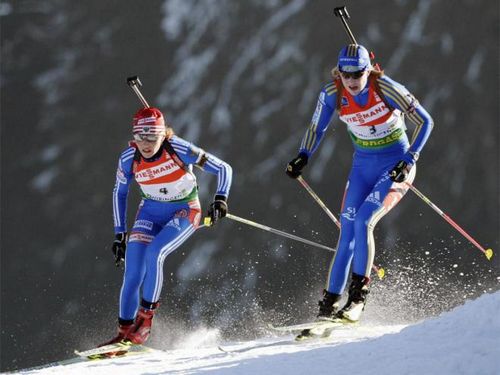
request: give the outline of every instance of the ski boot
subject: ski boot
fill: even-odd
[[[116,336],[110,340],[99,345],[98,347],[101,347],[107,345],[115,344],[128,339],[129,335],[135,330],[135,325],[133,320],[125,320],[119,319],[118,332],[117,336]]]
[[[323,292],[323,299],[318,302],[319,308],[319,312],[317,316],[316,321],[332,321],[338,318],[337,313],[339,309],[339,302],[342,296],[338,294],[329,293],[326,289]],[[310,329],[304,329],[295,337],[296,341],[302,341],[312,337],[328,337],[332,330],[324,330],[319,334],[314,332]]]
[[[326,289],[323,292],[323,299],[318,302],[319,308],[319,312],[316,320],[320,321],[325,320],[332,320],[337,318],[337,313],[339,309],[339,304],[341,297],[341,295],[328,292]]]
[[[364,276],[358,275],[353,273],[351,283],[349,287],[348,296],[348,300],[346,304],[336,315],[340,318],[345,319],[351,322],[358,322],[365,307],[367,296],[369,293],[369,289],[368,284],[370,280]]]
[[[159,306],[158,302],[154,303],[150,303],[143,300],[135,321],[135,329],[129,334],[127,338],[135,344],[143,344],[148,338],[150,334],[152,325],[152,321],[155,313],[155,309]]]
[[[133,320],[126,320],[119,318],[118,335],[104,343],[99,345],[99,347],[123,342],[131,342],[134,344],[141,344],[145,342],[149,336],[151,330],[153,315],[154,317],[155,309],[159,306],[159,302],[151,303],[143,300],[135,321]]]

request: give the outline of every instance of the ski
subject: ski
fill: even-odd
[[[319,320],[304,323],[295,325],[281,326],[275,326],[270,323],[269,328],[276,331],[287,332],[294,332],[301,331],[305,329],[326,328],[335,328],[340,326],[344,326],[348,324],[354,324],[347,320],[338,318],[337,319]]]
[[[109,358],[128,355],[135,354],[139,354],[153,350],[142,345],[136,345],[129,341],[123,341],[118,343],[114,344],[107,345],[100,347],[84,351],[80,351],[76,350],[74,352],[78,357],[85,358],[92,360]]]
[[[242,343],[230,345],[230,344],[222,346],[220,344],[217,348],[222,352],[231,354],[247,352],[252,350],[264,348],[269,347],[284,345],[288,345],[291,343],[289,339],[281,339],[278,341],[272,340],[267,340],[258,342],[248,343],[251,345],[246,345],[246,343]]]
[[[336,319],[320,320],[295,325],[283,326],[277,326],[269,325],[269,328],[276,331],[283,332],[298,333],[296,337],[295,336],[295,341],[302,341],[314,338],[324,338],[329,337],[332,331],[336,328],[340,327],[356,325],[356,323],[343,319],[337,318]]]

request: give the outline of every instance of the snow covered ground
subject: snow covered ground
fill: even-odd
[[[183,348],[169,351],[155,351],[146,354],[102,361],[62,364],[47,368],[20,371],[24,374],[122,374],[147,375],[160,374],[321,374],[327,373],[360,374],[449,374],[500,375],[500,290],[492,294],[485,294],[478,298],[441,315],[410,326],[371,326],[367,324],[336,330],[329,339],[303,343],[295,343],[291,335],[270,337],[248,342],[206,345],[206,338],[218,332],[201,332],[187,339]]]

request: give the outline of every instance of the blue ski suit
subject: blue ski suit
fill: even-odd
[[[144,159],[133,144],[120,155],[113,196],[114,233],[127,232],[126,216],[128,191],[130,183],[134,178],[140,186],[142,197],[129,237],[125,259],[125,271],[120,296],[120,305],[119,318],[125,320],[135,319],[139,306],[142,291],[142,300],[153,304],[159,300],[163,282],[163,265],[165,258],[189,238],[198,227],[201,216],[201,211],[196,180],[192,170],[193,164],[206,172],[217,175],[217,188],[216,195],[228,196],[232,180],[232,169],[228,164],[198,147],[174,135],[164,144],[158,153],[151,159]]]
[[[341,207],[341,230],[336,252],[332,260],[326,284],[326,290],[331,293],[342,294],[346,285],[351,264],[353,273],[369,279],[374,259],[375,248],[373,230],[378,221],[398,203],[408,189],[407,184],[393,182],[388,173],[399,161],[404,160],[411,165],[415,163],[431,132],[433,121],[428,113],[405,87],[384,75],[378,76],[372,73],[365,88],[355,97],[340,85],[340,81],[332,81],[325,85],[320,93],[312,120],[302,140],[299,151],[310,157],[317,149],[337,108],[341,119],[346,125],[355,150],[352,165],[346,186]],[[405,117],[409,118],[416,126],[410,144],[406,132]],[[412,166],[406,181],[410,183],[415,179],[416,167]],[[337,99],[339,89],[342,93]]]

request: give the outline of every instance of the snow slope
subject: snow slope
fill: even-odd
[[[306,374],[336,373],[338,368],[344,374],[453,374],[500,375],[500,290],[492,294],[487,294],[434,318],[409,326],[372,326],[366,325],[336,330],[329,339],[305,343],[295,343],[290,335],[266,338],[250,342],[215,345],[208,347],[198,347],[191,339],[184,348],[165,352],[157,351],[141,355],[109,360],[58,365],[49,368],[20,371],[25,374],[149,374]],[[203,332],[198,337],[200,343],[210,332]]]

